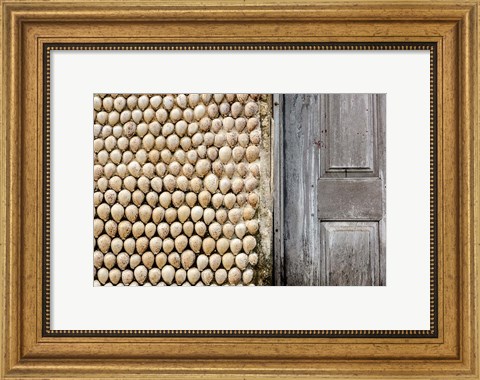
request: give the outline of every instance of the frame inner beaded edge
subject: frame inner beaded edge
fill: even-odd
[[[438,338],[438,279],[437,230],[437,43],[414,42],[404,43],[400,42],[360,43],[347,43],[234,43],[212,44],[208,43],[176,44],[140,43],[131,44],[111,43],[52,43],[43,45],[43,174],[43,222],[42,233],[43,237],[42,266],[42,335],[52,337],[287,337],[291,338],[320,337],[345,338],[359,337],[372,338]],[[430,50],[430,56],[430,330],[425,330],[52,330],[50,326],[50,169],[50,54],[51,50]]]

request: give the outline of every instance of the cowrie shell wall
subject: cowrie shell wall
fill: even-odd
[[[272,108],[271,96],[255,94],[95,94],[93,99],[94,113],[93,127],[94,175],[94,284],[98,286],[142,286],[263,285],[268,283],[271,214],[268,208],[270,176],[270,132]],[[267,265],[262,266],[263,257]]]

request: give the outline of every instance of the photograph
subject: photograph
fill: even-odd
[[[1,0],[3,66],[0,127],[1,263],[0,379],[14,379],[216,379],[228,377],[241,379],[480,379],[479,333],[480,174],[479,81],[479,0],[314,1],[183,1]]]
[[[94,213],[93,285],[101,286],[386,286],[386,94],[220,94],[216,93],[140,94],[97,93],[93,95]]]

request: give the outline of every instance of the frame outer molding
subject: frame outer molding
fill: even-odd
[[[286,2],[269,0],[223,3],[212,0],[171,3],[133,0],[129,2],[99,2],[92,0],[66,2],[54,0],[0,1],[2,26],[0,181],[1,188],[0,265],[2,318],[1,323],[1,378],[38,377],[133,377],[131,370],[143,378],[152,377],[183,378],[187,372],[199,378],[237,375],[241,377],[258,374],[265,376],[331,376],[345,378],[368,377],[479,378],[477,292],[480,285],[477,257],[480,246],[480,155],[478,79],[478,1],[450,1],[367,2],[297,2],[294,6]],[[439,265],[441,284],[457,284],[457,289],[446,286],[439,290],[439,338],[422,340],[402,339],[270,338],[144,338],[125,338],[123,344],[116,338],[43,338],[37,321],[41,312],[41,276],[39,256],[29,256],[41,247],[41,211],[32,206],[41,204],[41,162],[26,160],[27,156],[41,157],[41,89],[38,65],[41,61],[41,44],[46,41],[61,41],[69,29],[76,42],[102,38],[111,42],[122,41],[114,34],[132,26],[131,43],[140,40],[140,31],[147,32],[143,40],[154,42],[190,41],[237,42],[243,40],[220,26],[227,22],[239,21],[259,25],[260,38],[246,30],[244,38],[253,41],[399,41],[436,41],[439,47],[438,106],[439,143],[448,148],[448,154],[439,153],[438,160],[443,160],[438,197],[444,202],[439,215],[439,225],[454,227],[439,238],[439,258],[445,266]],[[185,21],[187,38],[172,34],[162,40],[155,33],[160,23],[171,24]],[[211,20],[209,35],[195,34],[195,29]],[[271,26],[283,22],[286,32]],[[25,235],[26,227],[33,227],[33,235]],[[450,251],[459,253],[457,257],[443,256]],[[318,22],[329,20],[328,30]],[[402,345],[409,350],[398,357]],[[26,278],[25,271],[36,274],[33,278]],[[132,355],[126,355],[126,347],[132,348]],[[442,135],[449,127],[452,134]]]

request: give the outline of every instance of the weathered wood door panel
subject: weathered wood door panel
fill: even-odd
[[[378,222],[322,222],[321,237],[322,240],[321,249],[323,251],[324,269],[322,285],[338,286],[359,285],[373,286],[379,283],[379,265]]]
[[[283,235],[280,259],[283,263],[283,274],[276,274],[277,284],[290,285],[365,286],[385,285],[385,95],[363,94],[293,94],[280,97],[282,138],[283,164]]]

